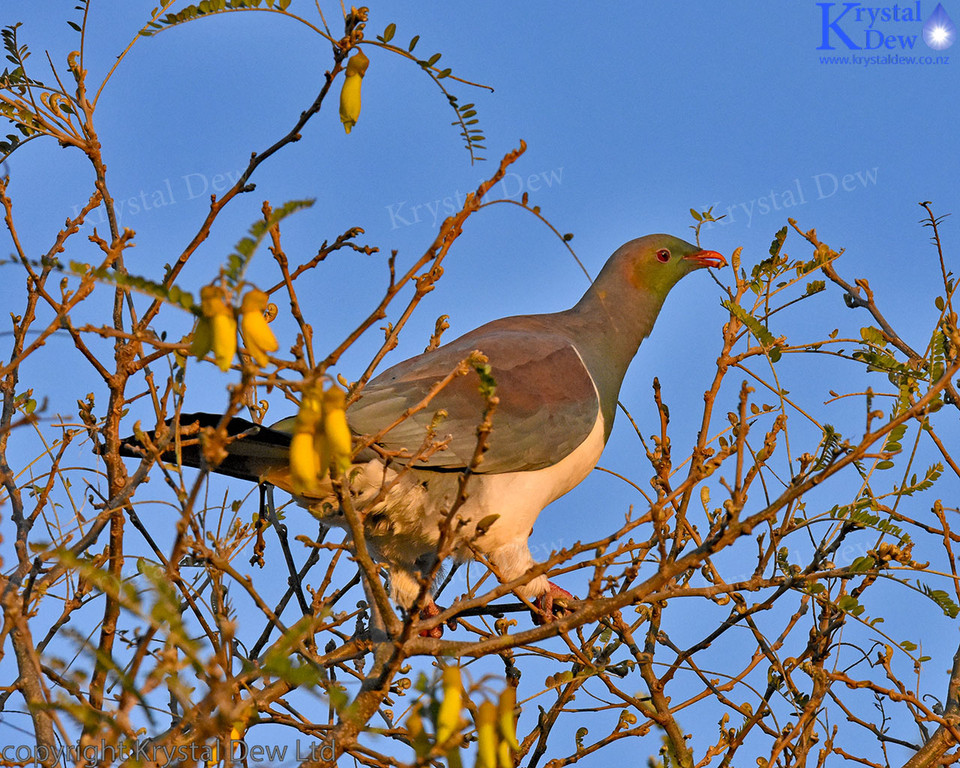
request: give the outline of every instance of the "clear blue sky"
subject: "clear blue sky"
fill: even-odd
[[[419,53],[441,52],[454,74],[490,85],[495,93],[459,85],[460,102],[475,101],[491,161],[471,166],[442,93],[410,63],[371,48],[361,119],[349,137],[341,129],[333,98],[301,138],[256,173],[257,191],[231,203],[183,279],[187,288],[206,283],[258,213],[261,203],[315,196],[317,204],[284,225],[287,252],[305,258],[349,226],[362,226],[368,241],[410,263],[433,238],[438,206],[471,190],[522,137],[530,147],[500,191],[515,198],[524,190],[562,232],[574,232],[577,252],[594,275],[611,251],[628,239],[654,231],[689,235],[690,207],[728,214],[723,223],[703,232],[703,244],[726,254],[743,245],[745,265],[758,262],[788,215],[846,254],[840,272],[869,279],[895,327],[933,317],[932,295],[939,270],[917,202],[931,199],[938,214],[958,211],[960,45],[934,51],[922,41],[921,26],[937,5],[929,0],[902,3],[887,15],[805,0],[706,2],[562,3],[534,0],[524,3],[379,3],[371,5],[370,35],[395,21],[398,41],[420,34]],[[207,196],[240,172],[251,152],[272,144],[314,98],[330,60],[327,43],[304,27],[269,14],[238,14],[196,22],[138,43],[104,92],[97,115],[112,193],[122,203],[121,224],[137,231],[137,248],[127,256],[127,268],[153,277],[183,249],[204,216]],[[446,263],[447,274],[410,323],[393,360],[421,351],[439,313],[451,314],[449,339],[497,316],[561,309],[576,301],[587,283],[562,246],[540,223],[511,205],[474,217]],[[659,375],[675,418],[675,447],[688,445],[719,348],[720,289],[703,273],[676,289],[626,381],[622,399],[652,432],[651,379]],[[39,258],[54,231],[87,198],[91,176],[78,155],[37,140],[9,162],[22,241]],[[378,299],[384,285],[382,259],[334,255],[306,304],[320,335],[336,339]],[[588,537],[584,514],[601,494],[615,517],[640,498],[606,476],[596,475],[544,514],[534,534],[533,552]],[[3,0],[0,23],[24,22],[20,40],[31,47],[36,76],[46,77],[45,48],[61,71],[78,38],[63,20],[70,3]],[[103,75],[142,23],[152,4],[93,0],[86,60],[94,82]],[[39,374],[57,378],[69,367],[71,387],[48,390],[52,407],[71,413],[76,399],[98,385],[80,361],[67,357]],[[622,419],[603,463],[645,481],[649,473]],[[792,322],[819,327],[850,320],[835,294]],[[208,387],[197,387],[190,409],[221,409],[226,377],[210,372]],[[375,340],[344,358],[344,375],[355,378]],[[8,306],[22,288],[0,279],[0,304]],[[251,277],[273,274],[263,253],[252,266]],[[799,377],[816,401],[816,369]],[[952,218],[943,228],[952,249],[960,241]],[[944,0],[944,10],[960,22],[960,0]],[[312,3],[295,0],[292,7],[313,18]],[[338,6],[327,3],[328,20],[337,24]],[[79,240],[67,258],[86,258]],[[790,238],[787,251],[804,251],[798,237]],[[951,652],[955,626],[941,650]],[[171,335],[187,328],[171,319]],[[945,678],[931,690],[943,696]]]

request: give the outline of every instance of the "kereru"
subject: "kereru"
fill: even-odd
[[[467,485],[467,498],[457,513],[455,559],[465,560],[473,556],[466,541],[491,562],[505,581],[520,578],[535,564],[527,542],[540,511],[581,482],[596,465],[612,428],[622,380],[643,339],[649,335],[668,292],[682,277],[699,268],[724,266],[723,256],[666,234],[636,238],[616,250],[576,306],[554,314],[522,315],[495,320],[440,347],[397,364],[370,381],[347,411],[350,428],[357,435],[375,435],[425,398],[430,390],[476,349],[487,356],[499,399],[486,452]],[[379,444],[381,452],[366,448],[348,473],[354,504],[363,517],[366,540],[373,559],[387,566],[392,599],[407,610],[419,594],[421,577],[435,564],[440,526],[455,499],[462,471],[471,464],[485,402],[474,375],[456,377],[423,409],[387,432]],[[288,460],[292,419],[266,429],[236,418],[229,425],[230,435],[245,434],[229,444],[227,457],[214,471],[293,491]],[[296,499],[329,525],[347,526],[329,484],[320,483],[321,492]],[[554,597],[567,594],[541,574],[517,589],[549,618]],[[447,445],[406,469],[403,459],[385,461],[383,454],[405,450],[407,457],[417,453],[438,410],[446,411],[435,435]],[[200,466],[200,450],[195,446],[181,449],[182,464]],[[195,414],[181,416],[180,427],[199,421],[203,425],[215,424],[219,418]],[[130,454],[143,455],[131,437],[124,450]],[[430,600],[426,613],[438,610]],[[487,523],[477,535],[478,522]]]

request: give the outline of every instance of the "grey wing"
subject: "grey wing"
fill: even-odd
[[[347,414],[353,431],[372,435],[423,400],[431,389],[475,349],[484,353],[490,362],[499,402],[493,417],[487,452],[476,471],[486,473],[535,470],[557,463],[584,441],[596,424],[599,412],[597,389],[576,348],[566,338],[522,329],[501,329],[491,324],[438,349],[402,362],[371,381]],[[389,431],[379,443],[389,451],[405,450],[411,456],[420,448],[436,412],[442,408],[447,414],[437,428],[436,439],[449,440],[447,447],[416,463],[417,468],[457,470],[468,466],[477,444],[476,430],[483,417],[484,399],[479,391],[479,376],[474,371],[454,379],[431,400],[428,406]]]

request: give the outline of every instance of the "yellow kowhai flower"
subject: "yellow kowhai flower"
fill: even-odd
[[[237,343],[237,323],[232,310],[225,302],[222,290],[212,285],[201,287],[201,314],[194,332],[190,353],[201,359],[212,349],[217,364],[223,372],[228,370],[236,353]]]
[[[305,391],[294,425],[290,448],[290,470],[294,493],[303,493],[315,490],[320,477],[325,474],[316,442],[317,428],[322,422],[322,399],[316,387],[311,387]]]
[[[321,457],[325,459],[324,470],[332,464],[341,474],[349,469],[351,463],[352,443],[352,436],[348,423],[345,410],[346,397],[344,392],[335,386],[331,386],[323,395],[323,434],[325,442],[326,457],[321,450]]]
[[[345,79],[341,90],[340,101],[340,118],[348,135],[357,121],[361,110],[361,83],[370,61],[359,48],[355,54],[349,60],[346,67]]]
[[[460,716],[462,708],[462,700],[463,694],[461,676],[459,667],[451,666],[443,668],[442,679],[442,689],[443,697],[438,712],[436,738],[438,745],[443,745],[456,733],[460,730],[461,724]]]
[[[241,303],[241,330],[247,350],[256,363],[261,367],[265,367],[269,363],[267,353],[276,351],[279,346],[276,338],[269,326],[264,315],[269,298],[265,292],[258,289],[252,289],[245,294]]]
[[[478,742],[477,768],[497,768],[499,737],[497,729],[497,720],[498,714],[497,705],[490,701],[485,701],[479,706],[476,723]]]
[[[324,391],[319,383],[305,389],[302,403],[294,424],[290,450],[290,469],[295,493],[316,491],[319,480],[327,476],[332,465],[338,473],[345,473],[351,465],[352,437],[345,411],[346,394],[335,385]]]
[[[498,747],[498,756],[499,768],[512,768],[515,764],[513,752],[519,751],[520,745],[517,738],[515,713],[516,703],[516,689],[512,686],[508,685],[501,694],[498,703],[498,727],[500,739]]]

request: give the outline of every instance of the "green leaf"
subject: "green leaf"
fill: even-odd
[[[886,346],[887,341],[880,330],[872,326],[861,328],[861,338],[866,342],[882,347]]]
[[[837,607],[841,610],[854,616],[859,616],[865,610],[863,606],[861,606],[856,598],[850,595],[843,595],[837,602]]]
[[[838,432],[829,424],[823,424],[823,430],[822,443],[823,447],[819,456],[813,467],[814,471],[818,471],[825,468],[831,464],[841,452],[841,446],[842,434]]]
[[[958,607],[944,590],[934,590],[924,583],[917,581],[918,587],[922,593],[932,600],[939,606],[946,616],[952,619],[957,617],[960,612],[960,607]]]
[[[848,569],[852,573],[860,573],[868,571],[875,567],[874,557],[868,555],[866,556],[858,557],[852,562]]]
[[[496,382],[492,374],[492,369],[490,365],[486,363],[474,363],[473,367],[480,379],[480,385],[479,390],[484,397],[489,399],[495,395],[496,391]]]
[[[168,288],[160,283],[135,275],[121,273],[101,267],[94,268],[87,264],[76,261],[72,261],[66,266],[58,262],[53,262],[54,267],[60,271],[72,273],[80,277],[92,277],[99,281],[117,286],[130,288],[167,302],[191,310],[195,307],[192,295],[176,286]]]
[[[416,46],[421,36],[417,35],[411,39],[408,48],[408,52],[412,52]]]
[[[900,647],[904,649],[905,651],[910,652],[915,650],[919,647],[915,643],[905,640],[900,643]]]
[[[272,227],[296,211],[311,207],[315,203],[313,199],[289,201],[278,208],[273,209],[268,220],[260,219],[251,226],[249,230],[250,236],[242,238],[234,248],[234,252],[228,258],[225,274],[228,284],[235,288],[240,282],[247,266],[257,248]]]
[[[784,226],[776,233],[775,237],[770,246],[769,252],[772,257],[777,257],[779,254],[787,235],[788,230],[786,226]]]
[[[722,305],[733,315],[747,327],[764,347],[772,347],[775,342],[773,335],[757,320],[738,304],[730,300],[723,300]]]
[[[699,222],[703,221],[703,218],[700,213],[698,213],[695,209],[691,208],[690,211],[691,216],[697,221]]]
[[[396,30],[396,23],[390,23],[385,29],[382,38],[384,42],[388,42],[394,37]]]

